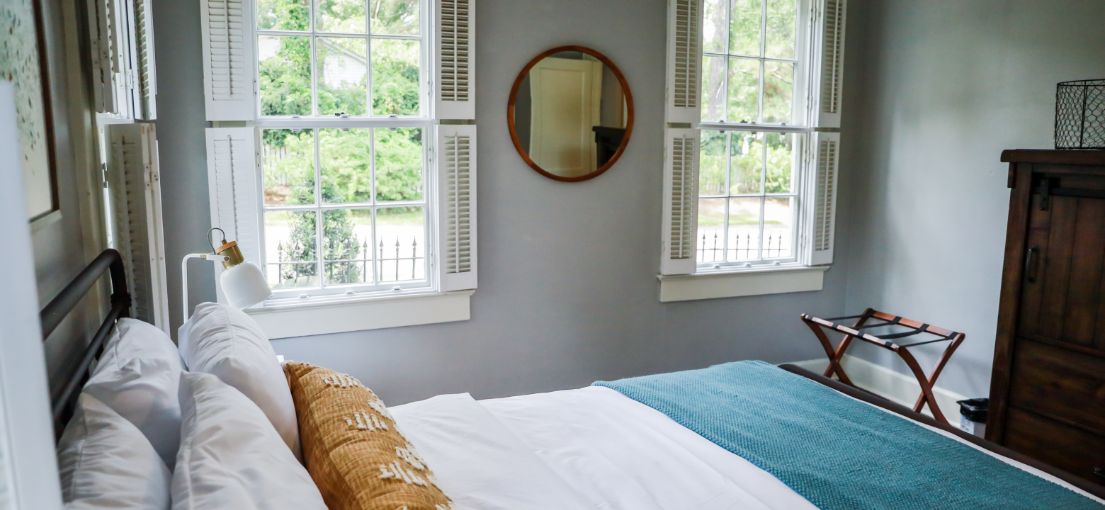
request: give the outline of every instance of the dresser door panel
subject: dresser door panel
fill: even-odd
[[[1101,433],[1105,435],[1105,360],[1025,339],[1019,339],[1015,350],[1010,390],[1010,405],[1025,409]]]
[[[1105,355],[1105,318],[1099,319],[1105,311],[1105,205],[1105,199],[1073,196],[1049,196],[1047,209],[1042,208],[1042,195],[1036,193],[1032,200],[1026,246],[1025,267],[1018,332],[1020,336],[1061,345],[1066,344],[1080,351],[1090,350]]]
[[[1099,475],[1097,470],[1105,466],[1105,437],[1089,433],[1069,427],[1061,423],[1013,407],[1008,410],[1005,445],[1009,448],[1088,480],[1105,483],[1105,479]]]

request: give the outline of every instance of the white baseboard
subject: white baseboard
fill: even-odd
[[[903,374],[891,369],[851,355],[845,355],[842,361],[845,370],[851,379],[857,386],[882,396],[894,402],[911,408],[921,391],[920,386],[912,376]],[[958,427],[960,415],[957,401],[967,398],[958,393],[936,386],[934,392],[939,407],[953,427]],[[828,363],[824,358],[790,363],[819,374],[823,372]],[[931,415],[926,405],[922,412],[927,415]]]

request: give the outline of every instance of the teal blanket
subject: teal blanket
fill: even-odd
[[[1103,508],[1086,497],[1011,466],[973,448],[933,432],[914,423],[852,399],[822,385],[763,362],[752,361],[723,364],[703,369],[595,383],[618,391],[665,414],[677,422],[770,473],[819,508],[848,510],[867,509],[1066,509]]]

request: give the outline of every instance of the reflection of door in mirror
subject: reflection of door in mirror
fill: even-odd
[[[529,75],[531,91],[531,130],[529,140],[529,152],[532,159],[547,171],[566,177],[582,176],[593,172],[597,166],[596,148],[592,127],[600,124],[603,69],[602,62],[589,59],[546,58],[534,66]]]

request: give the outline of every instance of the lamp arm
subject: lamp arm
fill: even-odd
[[[187,255],[183,258],[181,263],[182,307],[182,323],[187,321],[190,317],[189,308],[188,265],[189,260],[200,259],[212,262],[218,262],[223,260],[222,256],[209,253],[193,253]]]

